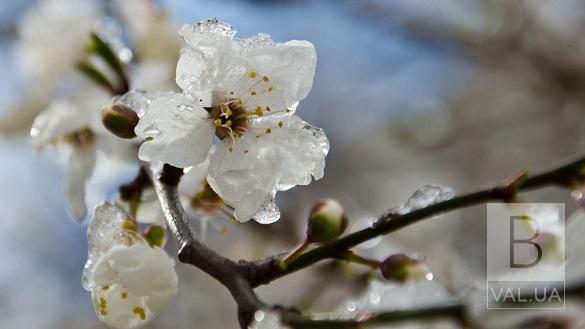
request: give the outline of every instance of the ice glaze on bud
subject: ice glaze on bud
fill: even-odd
[[[113,105],[109,105],[103,108],[101,113],[104,126],[115,135],[121,138],[130,139],[136,137],[134,129],[138,123],[139,118],[135,111],[127,106],[122,104],[115,104]]]
[[[400,282],[404,282],[410,279],[416,279],[420,280],[424,279],[428,280],[432,280],[432,275],[427,266],[423,261],[410,257],[404,254],[396,254],[389,257],[382,262],[380,269],[384,278],[388,280],[394,280]]]
[[[325,243],[341,235],[346,229],[348,221],[344,209],[338,201],[334,199],[322,199],[315,204],[310,213],[308,221],[308,228],[306,233],[308,242],[317,243]]]

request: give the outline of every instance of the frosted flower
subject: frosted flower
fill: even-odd
[[[90,0],[80,0],[76,1],[64,0],[41,0],[28,11],[24,15],[19,23],[18,30],[20,39],[16,46],[17,57],[23,69],[37,81],[36,85],[41,86],[52,83],[73,70],[75,60],[82,54],[83,46],[86,42],[95,22],[100,18],[101,12],[97,2]]]
[[[139,156],[142,160],[168,163],[177,167],[189,167],[203,162],[216,136],[220,141],[210,161],[207,179],[210,186],[229,205],[233,207],[236,219],[246,221],[252,218],[261,223],[275,222],[280,215],[274,200],[275,192],[289,189],[297,185],[308,185],[313,178],[322,179],[329,142],[321,129],[310,125],[294,115],[298,102],[306,97],[312,85],[316,62],[316,54],[313,45],[306,41],[273,42],[268,35],[262,34],[246,39],[235,38],[236,32],[229,24],[210,19],[203,22],[181,27],[179,32],[188,45],[183,49],[177,67],[177,82],[184,94],[166,93],[155,96],[135,130],[137,136],[147,141],[140,147]]]
[[[87,86],[74,97],[55,100],[42,112],[35,118],[30,131],[33,143],[39,148],[44,148],[48,146],[56,146],[68,156],[68,171],[65,192],[72,215],[79,223],[86,218],[85,186],[92,174],[96,163],[96,154],[99,149],[112,157],[130,161],[133,153],[131,143],[118,138],[106,131],[101,122],[99,110],[109,99],[108,94],[95,87]]]
[[[174,269],[174,263],[164,250],[158,247],[151,247],[139,233],[131,229],[132,225],[127,225],[128,215],[120,207],[105,203],[95,209],[88,232],[89,255],[84,271],[83,283],[85,288],[91,292],[94,305],[99,319],[110,327],[120,329],[140,328],[149,322],[173,299],[177,292],[178,279]]]

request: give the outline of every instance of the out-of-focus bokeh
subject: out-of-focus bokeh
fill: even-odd
[[[208,244],[232,259],[255,259],[289,248],[302,238],[306,216],[315,199],[336,196],[348,209],[353,230],[364,226],[374,217],[407,199],[418,188],[426,184],[439,184],[463,193],[502,180],[522,169],[543,170],[584,152],[585,144],[585,2],[578,0],[535,1],[507,0],[349,0],[313,1],[307,0],[257,1],[169,0],[158,3],[168,12],[177,26],[214,16],[234,24],[240,37],[266,31],[276,40],[305,39],[315,44],[319,58],[313,89],[299,107],[299,114],[307,121],[324,129],[332,144],[323,180],[278,195],[284,218],[274,225],[236,224],[220,220],[210,226],[227,227],[227,235],[211,228]],[[65,171],[52,152],[36,152],[27,135],[34,116],[48,105],[39,95],[47,82],[27,79],[18,49],[22,15],[35,5],[35,1],[0,1],[0,226],[0,327],[13,329],[44,328],[99,328],[88,293],[81,288],[80,278],[87,251],[84,226],[70,220],[63,194]],[[434,274],[434,280],[456,295],[467,286],[483,280],[485,252],[485,206],[479,206],[420,223],[384,238],[363,252],[380,258],[395,251],[424,254]],[[155,328],[236,328],[235,306],[226,290],[210,278],[191,267],[179,264],[180,290],[178,297],[150,327]],[[334,310],[360,289],[357,278],[363,269],[340,265],[332,269],[322,266],[285,278],[259,290],[261,296],[270,303],[300,306],[303,310],[324,312]],[[116,188],[107,177],[112,168],[99,168],[90,183],[88,199],[96,201],[112,196]],[[524,195],[530,201],[567,202],[567,216],[576,208],[567,191],[553,188]],[[120,20],[113,1],[95,1],[112,18]],[[130,179],[133,173],[123,167],[118,175]],[[54,35],[54,42],[70,44]]]

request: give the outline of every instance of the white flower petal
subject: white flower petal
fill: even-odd
[[[89,248],[88,259],[84,271],[84,287],[92,292],[92,299],[99,319],[111,327],[121,329],[132,329],[144,326],[153,318],[173,299],[177,292],[178,279],[174,269],[174,263],[164,250],[158,247],[150,247],[141,235],[133,231],[123,228],[122,223],[128,216],[124,210],[117,206],[105,203],[95,209],[88,231],[88,242]]]
[[[84,147],[74,147],[70,155],[68,163],[68,174],[66,184],[66,199],[68,200],[69,208],[73,216],[78,222],[82,222],[85,218],[87,214],[87,210],[85,200],[85,194],[86,184],[94,171],[96,160],[96,151],[94,147],[90,146],[86,146]]]
[[[271,108],[276,111],[288,109],[294,110],[297,103],[307,95],[312,85],[316,63],[316,53],[313,45],[307,41],[290,41],[282,44],[273,42],[269,35],[261,34],[245,39],[234,38],[235,30],[227,23],[208,20],[201,28],[201,23],[183,26],[179,31],[189,46],[183,49],[177,68],[177,84],[186,92],[196,96],[203,106],[211,106],[228,97],[238,97],[244,100],[244,105],[251,110],[258,106]]]
[[[102,321],[116,328],[139,328],[146,324],[168,304],[177,293],[178,281],[173,262],[163,249],[156,247],[151,247],[146,244],[134,244],[130,246],[121,244],[114,246],[101,256],[96,263],[94,276],[95,284],[92,293],[97,314]]]
[[[154,98],[136,127],[135,131],[138,137],[147,140],[141,146],[139,152],[139,159],[146,161],[158,161],[170,164],[177,167],[186,167],[199,164],[205,160],[213,139],[215,127],[209,118],[208,113],[202,108],[194,103],[192,99],[182,94],[172,93],[164,93]]]
[[[321,129],[313,127],[295,116],[271,116],[254,120],[248,131],[232,145],[231,140],[225,139],[220,145],[210,161],[208,181],[212,187],[227,203],[235,208],[235,215],[238,220],[245,221],[253,217],[259,222],[269,223],[279,219],[278,209],[274,203],[275,192],[289,189],[296,185],[305,185],[311,183],[311,178],[320,179],[323,175],[325,159],[329,149],[328,140]]]
[[[140,235],[132,233],[122,227],[122,222],[130,217],[125,210],[118,206],[107,202],[95,208],[89,225],[87,234],[88,246],[88,260],[85,266],[83,276],[83,285],[86,290],[92,290],[94,286],[94,269],[97,260],[114,246],[123,243],[146,243]]]
[[[38,115],[33,122],[30,134],[34,142],[38,146],[43,146],[47,144],[52,143],[64,135],[86,127],[88,124],[88,118],[78,108],[74,103],[68,101],[58,100],[51,103],[49,107]]]

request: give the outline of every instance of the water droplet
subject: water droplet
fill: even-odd
[[[425,276],[425,279],[428,281],[432,281],[434,277],[433,273],[431,272],[427,272]]]
[[[407,201],[401,205],[388,211],[390,212],[402,215],[412,212],[419,209],[427,207],[434,204],[448,200],[454,197],[455,193],[452,189],[435,185],[425,185],[415,191]],[[439,214],[434,217],[439,217]]]
[[[571,195],[574,199],[579,200],[583,198],[583,194],[582,190],[573,190],[572,192],[571,190]]]
[[[357,309],[357,307],[356,303],[352,302],[348,302],[350,303],[347,303],[346,307],[348,311],[353,312]]]
[[[380,303],[381,299],[381,298],[380,294],[376,293],[371,293],[368,297],[369,302],[372,304],[376,305]]]
[[[144,134],[148,137],[155,137],[160,136],[161,133],[157,126],[154,124],[153,124],[144,129]]]
[[[214,17],[198,22],[196,28],[202,33],[212,33],[219,34],[227,38],[233,38],[237,32],[233,27],[233,26],[226,22],[221,21]]]
[[[375,224],[376,220],[371,218],[364,218],[357,221],[351,225],[351,230],[349,231],[356,231],[364,229],[370,227]],[[378,237],[373,238],[358,245],[356,248],[363,250],[374,248],[376,246],[381,242],[381,236],[376,236]]]
[[[264,320],[265,316],[264,312],[262,311],[256,311],[254,315],[254,317],[255,321],[260,322]]]

